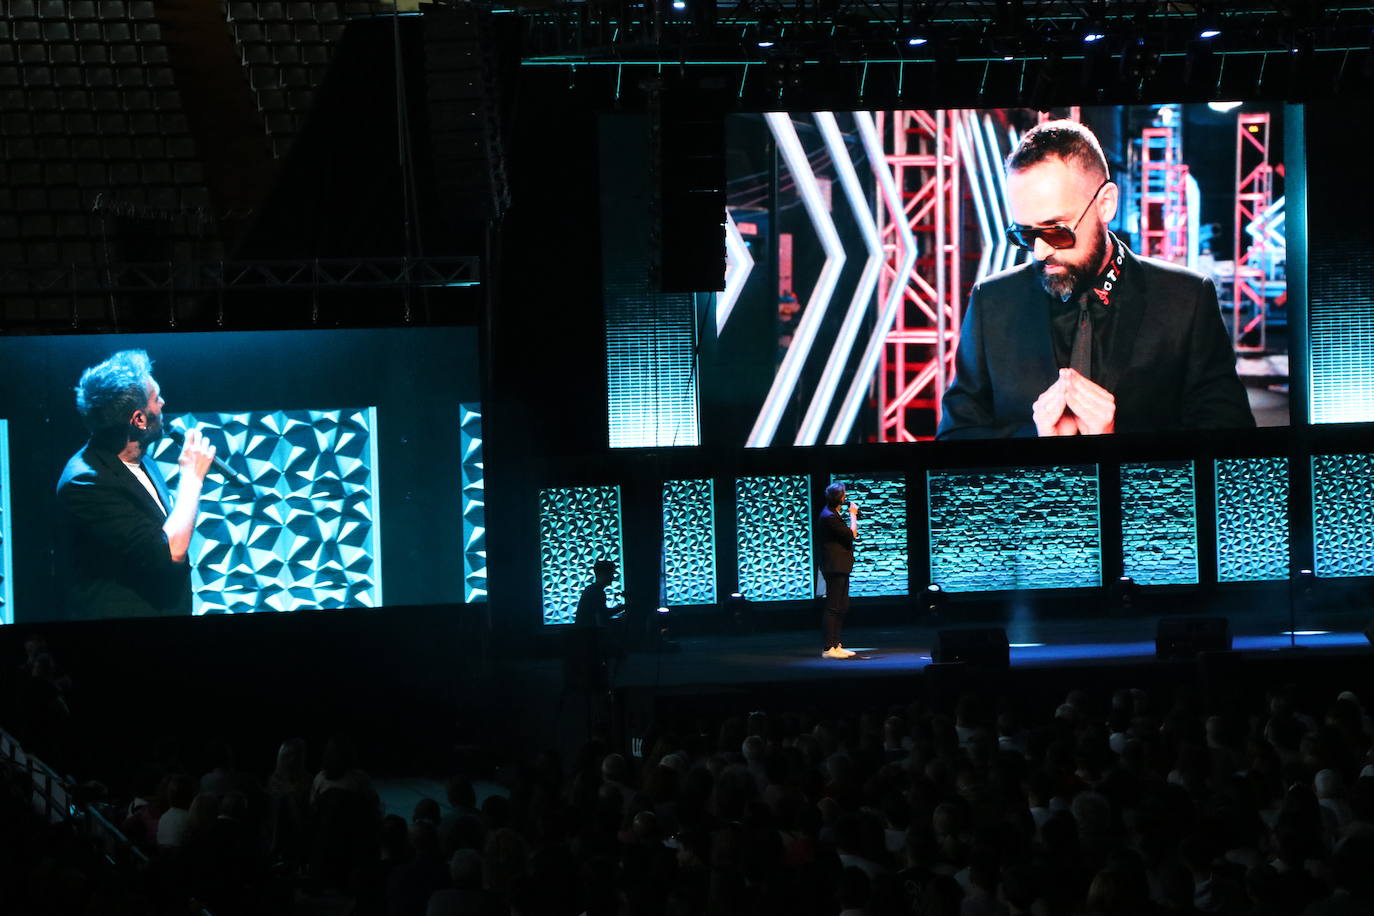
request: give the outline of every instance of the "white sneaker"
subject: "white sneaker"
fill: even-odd
[[[854,653],[848,653],[840,647],[836,646],[823,651],[820,655],[824,658],[835,659],[845,659],[850,657]]]
[[[841,653],[843,658],[853,658],[858,654],[853,651],[845,649],[842,645],[837,645],[835,648]]]

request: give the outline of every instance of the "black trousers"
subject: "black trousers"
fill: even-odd
[[[823,575],[826,587],[826,602],[822,622],[826,649],[839,645],[841,641],[840,636],[845,614],[849,607],[849,588],[850,572],[831,572],[825,571]]]

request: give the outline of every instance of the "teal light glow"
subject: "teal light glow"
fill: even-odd
[[[1319,577],[1374,576],[1374,454],[1316,455],[1312,457],[1312,477],[1315,573]]]
[[[904,475],[875,476],[836,474],[830,479],[845,482],[849,498],[860,505],[858,522],[860,537],[855,550],[855,565],[850,581],[850,596],[903,596],[909,593],[908,568],[908,542],[906,522],[906,481]]]
[[[671,480],[663,482],[663,553],[664,603],[669,606],[715,604],[717,600],[714,483],[711,479]]]
[[[799,600],[814,597],[816,571],[813,559],[811,506],[808,477],[803,476],[740,477],[736,483],[736,529],[739,593],[751,601]]]
[[[10,504],[11,500],[9,470],[8,421],[0,418],[0,625],[14,623],[12,583],[12,541]]]
[[[460,447],[463,527],[464,601],[470,603],[487,600],[487,571],[483,445],[480,402],[460,404]]]
[[[539,496],[540,557],[543,618],[545,624],[573,623],[577,604],[583,589],[593,581],[592,564],[603,559],[617,563],[617,575],[608,588],[608,597],[624,592],[624,563],[620,488],[616,486],[586,486],[582,487],[540,489]]]
[[[188,414],[174,419],[178,426],[198,426],[215,442],[228,445],[227,453],[239,457],[235,467],[256,485],[251,495],[226,483],[213,471],[207,478],[191,550],[193,615],[382,606],[379,504],[374,407],[348,409]],[[172,493],[176,490],[178,446],[164,438],[153,454]]]
[[[931,580],[948,592],[1101,586],[1101,541],[1097,468],[1093,465],[945,471],[932,471],[927,474]]]
[[[1193,465],[1191,461],[1175,462],[1127,463],[1121,466],[1122,532],[1123,573],[1141,585],[1197,584],[1198,580],[1197,528]]]
[[[1286,580],[1289,576],[1290,559],[1288,506],[1289,492],[1289,460],[1285,457],[1220,459],[1215,462],[1216,529],[1218,580],[1223,582]]]

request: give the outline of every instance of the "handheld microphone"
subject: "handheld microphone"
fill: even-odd
[[[251,482],[217,456],[211,459],[213,468],[230,483],[245,488],[252,488]],[[185,436],[181,430],[169,426],[166,431],[168,436],[179,446],[184,446]]]

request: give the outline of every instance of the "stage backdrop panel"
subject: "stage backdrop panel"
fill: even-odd
[[[586,486],[582,487],[540,489],[539,494],[539,520],[543,623],[548,624],[574,623],[577,604],[583,589],[593,581],[593,564],[598,560],[609,560],[617,564],[617,574],[606,590],[608,595],[624,593],[624,572],[621,497],[619,486]]]
[[[604,118],[601,173],[612,177],[618,193],[601,195],[602,262],[607,358],[607,400],[610,447],[666,447],[699,445],[696,311],[693,293],[659,293],[651,283],[653,251],[651,172],[647,118]]]
[[[1101,544],[1098,481],[1095,465],[927,472],[931,580],[948,592],[1100,586],[1101,582]]]
[[[1171,462],[1123,463],[1120,470],[1121,484],[1123,573],[1142,585],[1196,584],[1198,580],[1196,506],[1193,463],[1189,461]]]
[[[1259,581],[1286,580],[1289,576],[1289,460],[1285,457],[1219,459],[1215,462],[1216,534],[1218,581]]]
[[[10,513],[11,500],[10,495],[8,434],[8,421],[0,418],[0,626],[14,622],[13,606],[12,563]]]
[[[1309,280],[1310,417],[1314,424],[1374,421],[1374,256],[1369,245],[1373,236],[1362,214],[1358,230],[1339,234],[1326,229],[1321,243],[1311,245]]]
[[[908,543],[906,521],[906,480],[904,475],[889,475],[875,476],[834,474],[832,480],[845,481],[849,498],[860,505],[859,526],[860,536],[856,547],[854,568],[850,581],[850,596],[903,596],[909,593],[908,568]]]
[[[235,468],[254,485],[250,494],[213,472],[207,476],[191,555],[194,614],[376,607],[382,604],[376,475],[375,411],[374,407],[322,410],[184,414],[173,422],[186,428],[198,425],[223,453],[235,455]],[[153,455],[173,492],[176,488],[178,446],[164,438]]]
[[[1374,576],[1374,454],[1349,454],[1345,455],[1316,455],[1312,457],[1312,468],[1315,574],[1319,577]]]
[[[483,444],[480,403],[473,402],[460,404],[460,439],[464,566],[464,601],[470,603],[487,600],[487,579]]]
[[[662,494],[664,603],[668,606],[693,605],[710,605],[717,603],[714,497],[714,483],[712,479],[664,480]]]
[[[800,600],[814,597],[816,569],[813,560],[811,506],[808,477],[798,476],[740,477],[736,483],[736,528],[739,592],[749,601]]]

